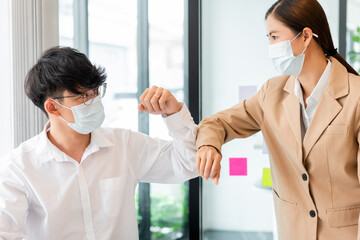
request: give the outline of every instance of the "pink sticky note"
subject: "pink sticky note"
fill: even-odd
[[[247,158],[229,158],[229,163],[230,169],[229,167],[230,172],[230,176],[247,176]]]

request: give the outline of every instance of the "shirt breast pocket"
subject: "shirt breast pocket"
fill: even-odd
[[[325,130],[323,134],[324,135],[344,135],[348,133],[348,125],[342,124],[330,124]]]
[[[107,217],[113,218],[114,217],[118,217],[120,213],[124,203],[124,196],[127,192],[126,186],[127,187],[128,186],[127,181],[127,177],[126,175],[118,177],[105,179],[99,181],[99,183],[101,192],[102,203],[102,207]]]

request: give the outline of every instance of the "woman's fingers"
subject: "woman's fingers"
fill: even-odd
[[[210,178],[214,179],[214,182],[217,186],[218,182],[218,181],[220,177],[221,165],[220,163],[222,158],[220,154],[217,154],[214,160],[214,161],[211,171]]]
[[[205,152],[203,152],[202,155],[201,159],[200,168],[199,174],[203,177],[204,177],[204,173],[207,160],[208,161],[207,157],[207,153]]]
[[[220,176],[220,170],[215,177],[213,179],[215,184],[218,185]]]
[[[218,183],[218,180],[220,176],[220,171],[221,167],[220,162],[222,157],[221,156],[215,148],[211,146],[203,146],[197,151],[196,158],[196,166],[199,173],[206,181],[210,176],[210,178],[214,178],[214,182]],[[216,177],[216,182],[215,180]]]
[[[207,180],[209,177],[212,167],[214,161],[214,157],[212,152],[207,152],[207,160],[205,165],[204,174],[202,175],[205,180]]]
[[[196,154],[196,167],[199,174],[200,174],[200,171],[201,159],[202,154],[199,149]]]
[[[212,178],[216,178],[214,177],[216,176],[218,172],[220,172],[221,167],[220,160],[221,162],[221,158],[220,154],[217,154],[214,159],[214,163],[212,165],[210,177]]]

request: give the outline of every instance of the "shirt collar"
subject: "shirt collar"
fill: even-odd
[[[64,153],[59,150],[56,146],[54,146],[48,138],[47,132],[49,131],[50,127],[50,120],[45,125],[45,126],[42,132],[38,135],[39,139],[37,149],[37,163],[44,163],[55,159],[55,160],[59,162],[64,161]],[[105,132],[104,128],[99,128],[91,133],[91,138],[89,146],[86,148],[90,150],[90,154],[100,150],[100,148],[104,148],[109,147],[114,145],[113,141],[110,138]]]
[[[50,127],[50,121],[48,121],[45,125],[45,126],[43,130],[38,136],[39,139],[37,149],[36,148],[37,156],[37,162],[39,163],[43,163],[49,161],[50,161],[59,157],[57,153],[53,151],[53,145],[48,138],[47,133],[49,131]]]
[[[294,93],[299,99],[301,104],[304,105],[302,90],[301,85],[296,76],[294,87]]]
[[[89,143],[99,148],[104,148],[114,146],[114,144],[112,140],[108,135],[105,128],[99,128],[92,132],[91,135],[91,142]]]
[[[327,61],[327,65],[317,84],[309,97],[310,98],[314,100],[315,102],[319,102],[323,92],[325,89],[328,83],[330,77],[331,67],[331,62],[328,58]],[[301,103],[304,104],[302,88],[301,89],[301,85],[297,77],[296,77],[295,81],[294,90],[295,95],[299,98]]]

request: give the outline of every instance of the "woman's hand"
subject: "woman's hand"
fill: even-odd
[[[215,184],[217,185],[219,181],[220,175],[221,166],[220,162],[222,158],[222,156],[217,150],[217,149],[211,146],[203,146],[198,149],[196,156],[196,161],[197,169],[200,175],[201,175],[206,181],[209,177],[213,179]]]
[[[175,97],[171,94],[171,92],[165,89],[155,86],[154,86],[150,89],[146,89],[139,99],[140,103],[138,107],[139,111],[142,111],[153,114],[165,114],[169,116],[180,111],[182,108],[182,104],[177,101]]]

